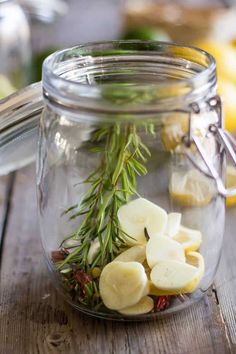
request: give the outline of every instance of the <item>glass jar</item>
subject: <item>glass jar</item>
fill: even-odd
[[[126,0],[124,10],[124,24],[126,28],[134,30],[138,28],[144,31],[150,27],[164,30],[169,36],[172,41],[179,41],[190,44],[201,42],[208,40],[219,42],[229,42],[235,39],[236,35],[236,31],[234,25],[236,18],[235,9],[232,3],[225,4],[224,2],[213,2],[209,3],[205,1],[200,0],[196,2],[192,1],[165,2],[157,0]]]
[[[225,150],[229,152],[236,162],[232,147],[233,140],[222,128],[221,105],[216,90],[215,61],[207,52],[193,48],[158,42],[115,41],[80,46],[57,52],[46,59],[43,68],[44,111],[41,118],[37,170],[38,205],[42,242],[49,271],[56,287],[70,304],[82,312],[98,317],[121,320],[136,320],[149,319],[177,312],[200,300],[212,283],[220,257],[224,227],[225,206],[224,197],[236,192],[226,190],[223,183]],[[42,108],[42,100],[40,96],[41,83],[22,91],[21,104],[16,103],[16,95],[5,101],[0,112],[2,116],[8,112],[11,122],[23,116],[28,123],[35,119]],[[0,138],[5,134],[0,125]],[[17,117],[11,113],[17,111]]]
[[[30,31],[27,19],[21,7],[14,1],[8,0],[0,0],[0,98],[2,98],[15,91],[15,90],[24,86],[29,82],[29,68],[31,56],[30,45]]]

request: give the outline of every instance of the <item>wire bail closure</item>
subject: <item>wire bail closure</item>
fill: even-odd
[[[200,140],[197,136],[193,134],[192,129],[192,114],[200,114],[200,106],[196,103],[190,104],[189,119],[189,127],[187,135],[184,136],[182,140],[186,148],[185,153],[188,158],[195,167],[202,173],[208,177],[212,178],[215,181],[219,194],[225,197],[236,195],[236,188],[227,189],[222,178],[217,171],[202,144]],[[223,119],[221,99],[220,96],[216,95],[208,100],[207,103],[210,109],[216,111],[219,117],[218,124],[211,124],[208,129],[210,133],[216,136],[222,147],[231,158],[236,167],[236,141],[231,134],[222,128],[223,124]],[[202,159],[206,167],[205,171],[196,161],[189,148],[193,142],[196,148],[198,153]]]

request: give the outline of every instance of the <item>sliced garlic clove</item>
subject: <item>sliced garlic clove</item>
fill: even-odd
[[[181,262],[185,262],[185,255],[184,250],[180,243],[166,236],[159,236],[161,237],[156,237],[150,238],[146,246],[146,255],[148,264],[150,268],[153,268],[157,263],[161,261],[174,260]]]
[[[118,217],[122,230],[131,237],[127,237],[127,244],[133,245],[136,244],[146,244],[145,229],[146,228],[148,234],[159,234],[163,233],[166,227],[167,221],[167,215],[166,211],[153,203],[144,198],[138,198],[122,206],[118,211]]]
[[[178,233],[180,227],[182,214],[173,212],[168,214],[167,224],[165,232],[166,235],[172,238],[174,236]]]
[[[63,247],[68,249],[72,249],[76,247],[80,246],[81,242],[82,241],[77,240],[72,238],[73,239],[68,239],[63,242]]]
[[[167,290],[174,291],[177,293],[188,293],[194,291],[196,287],[199,283],[201,279],[203,274],[202,269],[202,264],[201,269],[189,264],[176,261],[172,261],[168,260],[169,261],[162,261],[156,264],[156,265],[152,270],[150,276],[152,282],[156,288],[163,290]]]
[[[102,271],[100,278],[99,285],[100,294],[103,301],[106,307],[110,309],[116,310],[120,310],[127,307],[134,305],[144,296],[145,290],[147,287],[147,277],[144,268],[140,263],[136,262],[122,262],[118,261],[116,262],[112,262],[106,265]]]
[[[88,252],[87,258],[88,264],[92,264],[92,263],[97,255],[99,251],[100,247],[100,243],[98,238],[95,238],[93,242],[92,241]]]
[[[143,263],[146,258],[146,246],[144,245],[136,245],[126,250],[116,257],[113,261],[117,261],[128,262],[134,261],[136,262]]]
[[[124,308],[124,309],[118,311],[122,314],[125,315],[140,315],[148,313],[152,311],[154,307],[154,302],[152,298],[148,296],[144,296],[139,302],[132,306]]]

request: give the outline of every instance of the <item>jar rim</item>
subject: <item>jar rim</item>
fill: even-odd
[[[58,51],[46,58],[43,64],[43,84],[44,96],[50,103],[65,107],[70,110],[85,109],[106,112],[133,112],[137,113],[154,112],[163,109],[167,104],[175,109],[187,107],[192,103],[208,97],[215,91],[216,83],[216,66],[215,59],[204,50],[194,47],[171,42],[128,40],[114,40],[116,41],[93,42]],[[136,63],[136,70],[142,66],[156,78],[151,82],[138,82],[122,86],[120,82],[105,82],[101,85],[99,81],[106,70],[112,76],[108,71],[115,67],[117,71],[122,64],[132,72],[132,62]],[[165,80],[159,80],[158,70],[165,70]],[[139,99],[145,94],[150,98],[145,100]],[[129,101],[130,94],[138,99]],[[124,100],[120,105],[121,99],[119,92]],[[96,74],[96,66],[100,74]],[[109,93],[108,100],[105,94]],[[117,97],[116,101],[111,98]]]

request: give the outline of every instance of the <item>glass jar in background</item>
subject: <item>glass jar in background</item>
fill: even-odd
[[[37,162],[37,179],[39,218],[43,248],[49,270],[56,287],[75,308],[90,315],[121,320],[140,320],[177,312],[200,300],[212,283],[220,258],[224,228],[225,205],[224,196],[235,194],[235,190],[226,190],[224,186],[225,153],[227,149],[236,163],[236,158],[232,150],[233,139],[223,130],[220,99],[216,94],[215,60],[205,52],[194,48],[158,42],[117,41],[85,45],[57,52],[46,59],[43,68],[44,105],[42,101],[41,84],[30,87],[4,101],[0,111],[6,126],[0,126],[0,136],[3,147],[7,150],[14,125],[23,131],[22,121],[27,129],[33,123],[44,106],[40,124],[39,148]]]
[[[191,44],[198,41],[202,41],[207,39],[222,42],[230,42],[236,38],[236,32],[234,25],[236,19],[235,8],[223,4],[215,3],[210,4],[203,1],[194,2],[184,1],[168,1],[168,2],[157,0],[126,0],[126,5],[124,11],[124,21],[126,27],[156,27],[166,31],[172,41],[181,42]]]
[[[2,98],[15,91],[15,90],[24,86],[29,82],[30,62],[31,58],[30,39],[30,31],[27,19],[22,9],[15,1],[7,0],[0,0],[0,98]]]
[[[215,58],[217,65],[218,91],[222,98],[224,103],[225,123],[226,129],[235,135],[236,133],[236,122],[235,118],[236,114],[236,30],[235,26],[236,16],[236,10],[233,2],[229,2],[229,6],[224,5],[227,3],[208,2],[204,1],[190,2],[186,0],[180,1],[170,1],[166,2],[155,0],[127,0],[124,12],[124,30],[127,35],[132,35],[131,39],[145,39],[162,40],[163,35],[168,36],[168,40],[195,46],[208,52]]]

